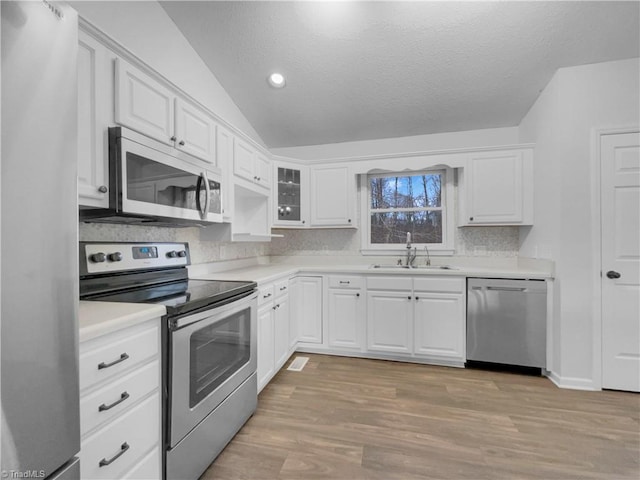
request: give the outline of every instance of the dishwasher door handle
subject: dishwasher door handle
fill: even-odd
[[[528,289],[525,287],[504,287],[490,286],[486,286],[487,290],[498,291],[522,292],[526,291]]]

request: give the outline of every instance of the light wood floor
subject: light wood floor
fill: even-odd
[[[640,479],[640,395],[620,392],[585,392],[559,389],[547,379],[506,373],[430,366],[361,359],[302,354],[311,358],[302,372],[281,371],[259,396],[258,410],[205,473],[200,480],[339,479],[351,480],[462,479]]]

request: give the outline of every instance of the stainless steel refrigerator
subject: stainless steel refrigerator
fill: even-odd
[[[75,456],[80,450],[77,312],[78,307],[76,159],[77,103],[76,95],[77,13],[65,4],[44,1],[12,2],[1,1],[1,188],[0,192],[1,224],[1,328],[2,471],[1,478],[79,479],[79,465]]]

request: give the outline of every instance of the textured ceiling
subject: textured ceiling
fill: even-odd
[[[286,147],[517,125],[558,68],[639,56],[639,2],[256,2],[181,1],[160,3],[269,147]],[[278,91],[268,85],[265,78],[274,70],[285,74],[287,87]]]

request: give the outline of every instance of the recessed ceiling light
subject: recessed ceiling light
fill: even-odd
[[[272,87],[277,88],[282,88],[284,87],[286,83],[285,79],[283,75],[279,73],[272,73],[268,78],[268,82]]]

